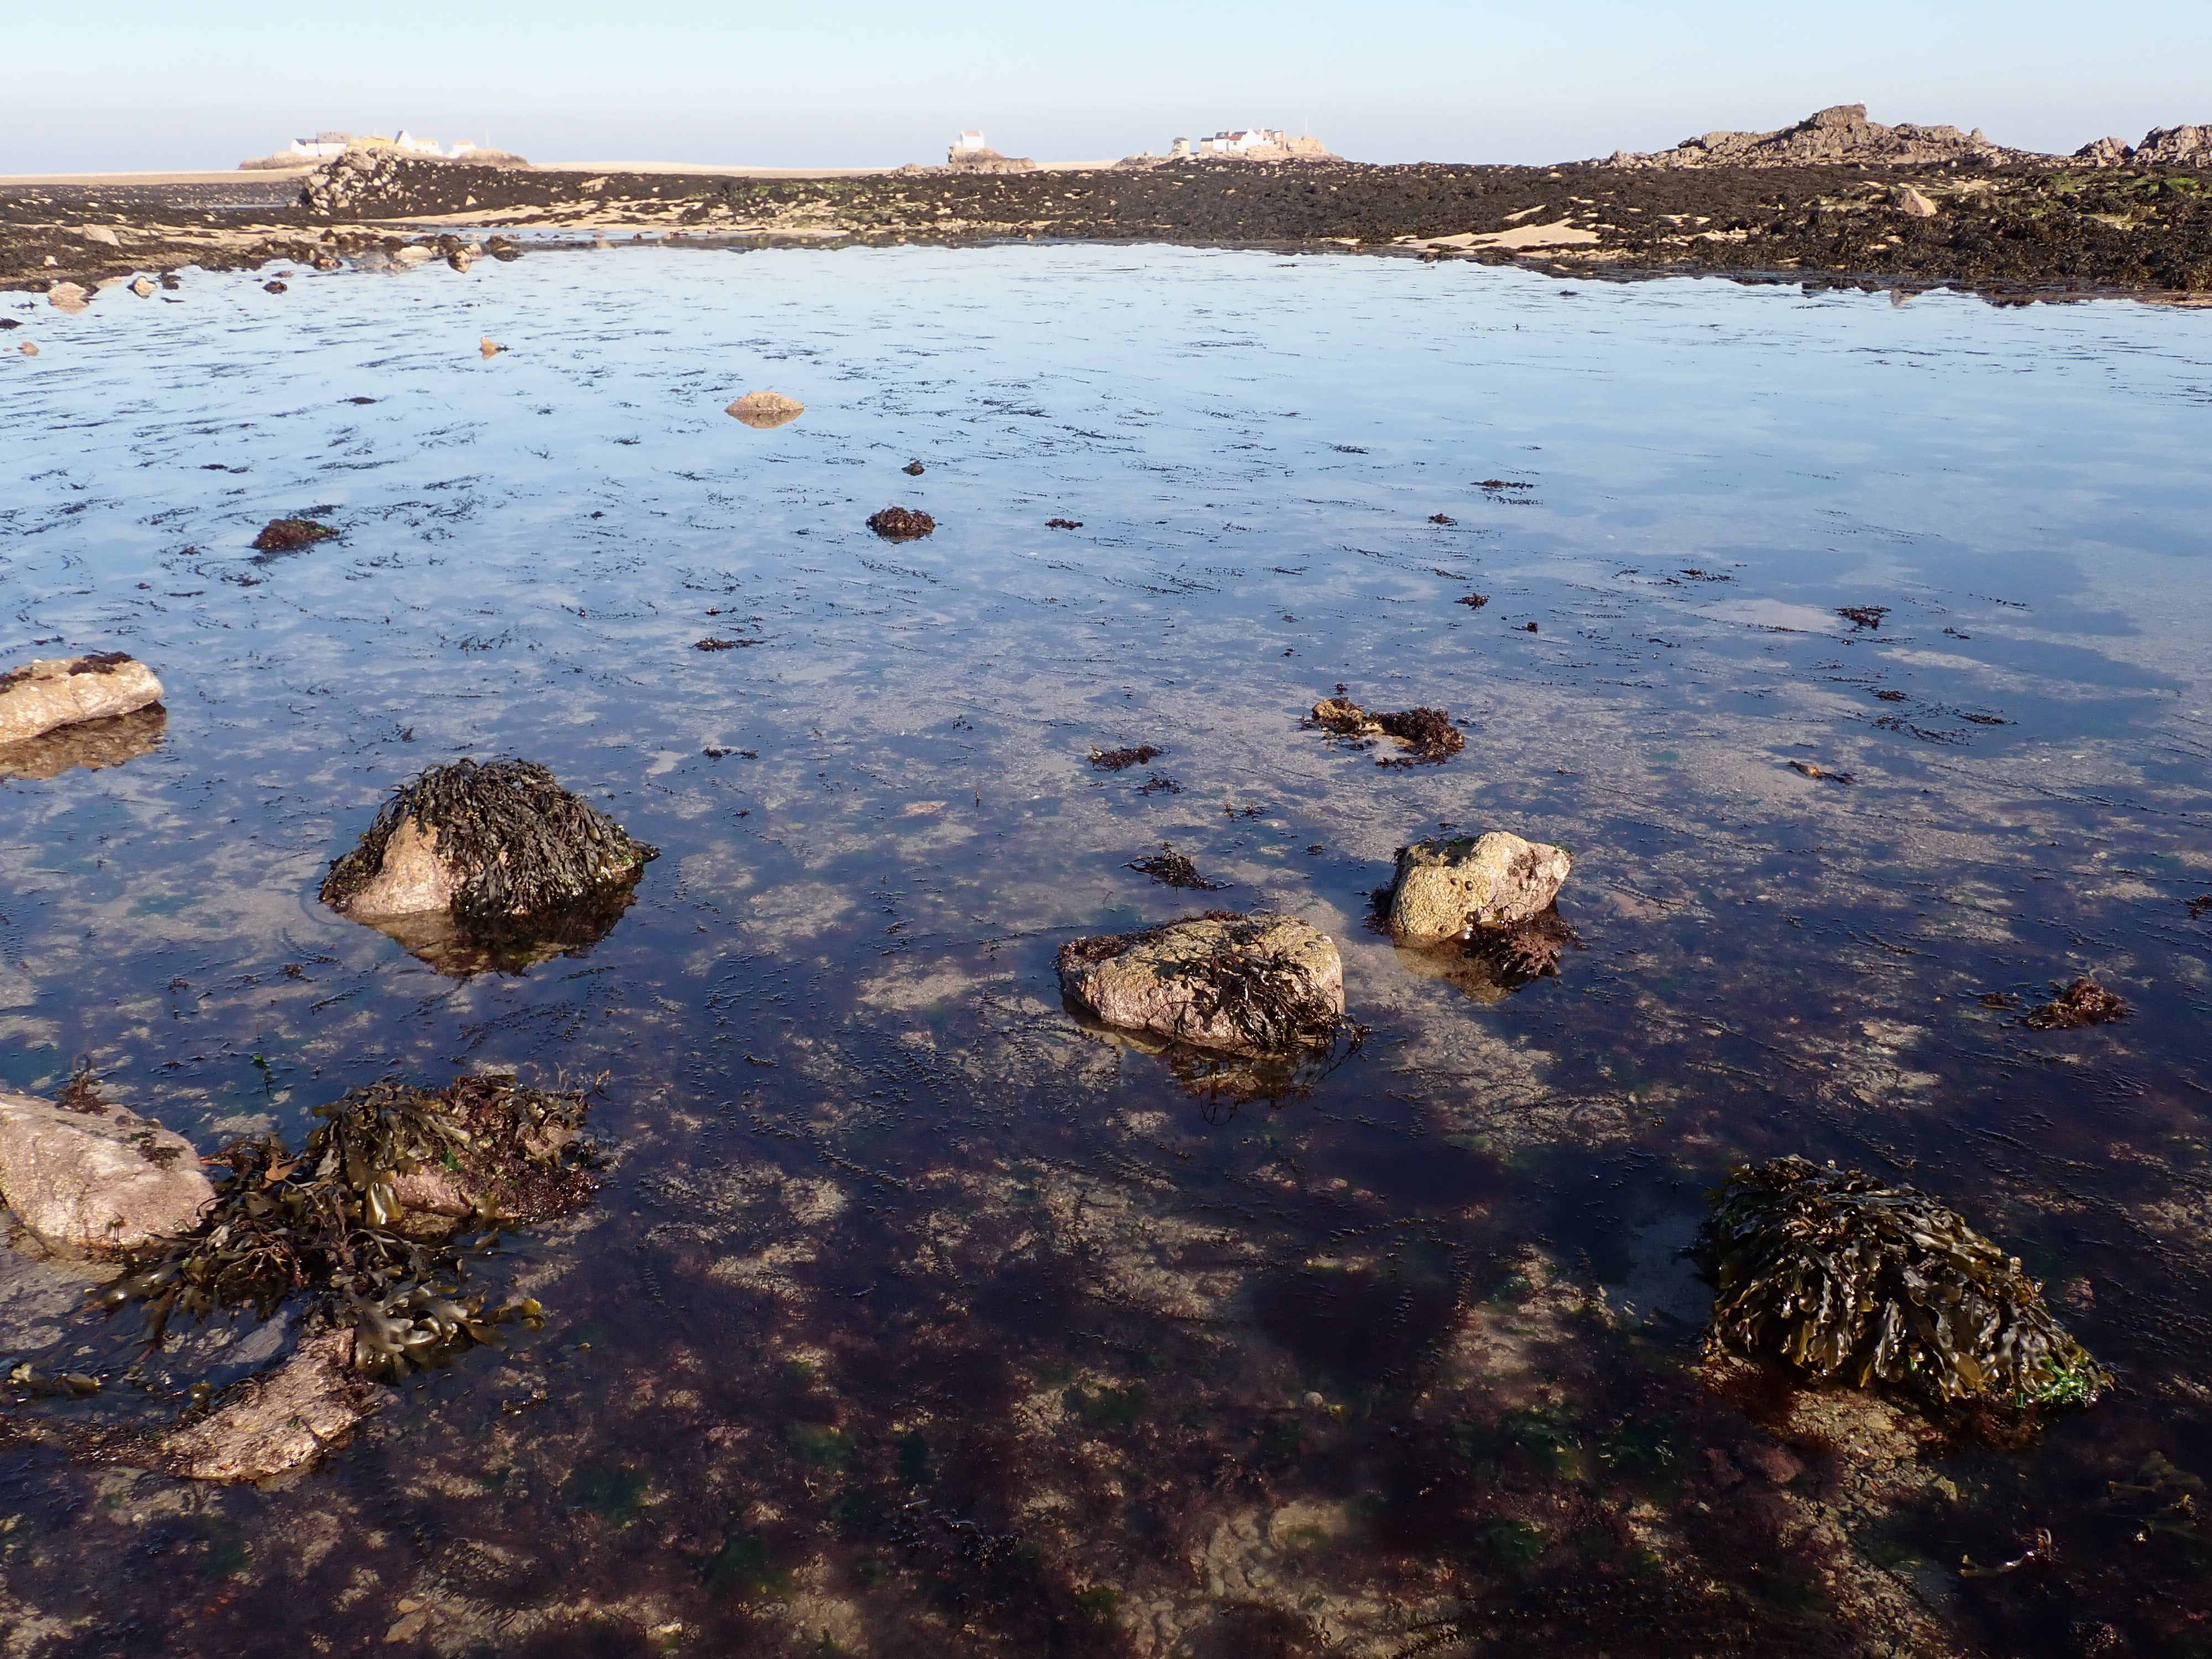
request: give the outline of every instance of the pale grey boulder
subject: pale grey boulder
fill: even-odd
[[[27,1231],[50,1248],[89,1256],[114,1256],[190,1231],[214,1200],[215,1192],[191,1144],[159,1124],[112,1106],[79,1112],[30,1097],[0,1092],[0,1196]]]
[[[1571,858],[1564,848],[1528,841],[1508,831],[1491,831],[1480,836],[1430,840],[1401,850],[1389,915],[1391,931],[1401,940],[1434,940],[1468,936],[1476,931],[1518,927],[1551,907],[1571,871]]]

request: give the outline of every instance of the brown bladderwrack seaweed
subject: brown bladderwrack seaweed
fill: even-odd
[[[1303,924],[1280,917],[1213,911],[1199,917],[1122,934],[1096,936],[1068,941],[1059,951],[1056,962],[1064,990],[1110,1023],[1121,1024],[1121,1003],[1149,1003],[1144,988],[1157,986],[1165,1004],[1126,1023],[1206,1046],[1260,1054],[1328,1047],[1346,1025],[1341,1006],[1341,971],[1334,945]],[[1090,970],[1133,957],[1144,965],[1136,997],[1118,997],[1106,976]]]
[[[867,520],[867,527],[886,540],[910,540],[931,535],[935,528],[933,518],[928,513],[893,506],[874,514]]]
[[[2044,1030],[2071,1029],[2124,1018],[2130,1011],[2123,999],[2086,977],[2079,977],[2063,988],[2051,1002],[2039,1006],[2025,1016],[2022,1023],[2033,1029]]]
[[[1370,713],[1342,695],[1341,685],[1338,695],[1316,704],[1306,723],[1340,738],[1364,738],[1388,735],[1407,744],[1412,752],[1407,756],[1379,761],[1378,765],[1395,766],[1439,763],[1465,748],[1464,735],[1452,724],[1446,709],[1416,708],[1394,713]]]
[[[1155,880],[1172,887],[1197,890],[1218,890],[1229,884],[1208,881],[1200,876],[1193,861],[1186,855],[1175,853],[1170,843],[1163,841],[1160,854],[1128,862],[1126,867],[1148,874]]]
[[[267,523],[251,544],[255,550],[264,552],[295,552],[340,534],[337,529],[301,516],[274,519]]]
[[[250,1305],[264,1319],[295,1292],[316,1297],[320,1322],[354,1329],[353,1362],[361,1370],[394,1376],[490,1336],[491,1327],[511,1316],[538,1317],[534,1302],[485,1310],[481,1297],[462,1299],[463,1262],[450,1237],[458,1229],[529,1224],[570,1212],[587,1204],[596,1185],[580,1128],[587,1106],[583,1094],[526,1089],[507,1075],[474,1075],[436,1093],[389,1080],[354,1091],[315,1112],[322,1121],[296,1156],[270,1134],[236,1141],[217,1156],[232,1168],[212,1206],[192,1233],[129,1261],[125,1274],[99,1297],[110,1310],[137,1301],[147,1309],[149,1341],[156,1341],[179,1310],[203,1318],[223,1307]]]
[[[1708,1353],[1780,1358],[1812,1376],[1869,1388],[1881,1383],[1933,1403],[1984,1402],[2016,1407],[2087,1406],[2111,1379],[2049,1313],[2038,1282],[1954,1212],[1911,1188],[1888,1187],[1862,1173],[1820,1168],[1796,1156],[1734,1169],[1699,1236],[1718,1289],[1705,1340]]]
[[[1090,757],[1091,764],[1103,770],[1118,772],[1135,765],[1148,763],[1165,751],[1156,746],[1148,744],[1109,750],[1092,750]]]
[[[428,771],[396,788],[354,849],[335,861],[320,890],[321,902],[343,913],[382,872],[388,844],[406,823],[414,835],[431,834],[437,855],[459,878],[450,906],[453,916],[475,933],[495,935],[556,925],[565,915],[621,896],[659,849],[632,839],[613,821],[561,786],[547,769],[520,759],[479,763],[467,759]]]

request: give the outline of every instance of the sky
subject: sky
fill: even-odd
[[[2109,132],[2135,142],[2152,125],[2212,122],[2212,6],[2198,0],[2142,0],[2110,14],[2035,0],[1806,6],[1784,0],[1583,0],[1506,5],[1486,1],[1121,0],[1115,5],[869,0],[659,0],[624,5],[556,0],[367,8],[239,0],[107,0],[89,9],[45,9],[33,29],[11,28],[8,96],[0,101],[0,173],[227,167],[325,127],[495,143],[539,161],[623,160],[835,167],[937,161],[957,130],[977,126],[1001,152],[1048,161],[1105,159],[1247,125],[1309,130],[1350,160],[1541,162],[1663,146],[1712,128],[1773,129],[1833,103],[1865,102],[1874,120],[1950,123],[2022,148],[2067,151]]]

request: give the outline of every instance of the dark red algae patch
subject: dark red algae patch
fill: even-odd
[[[900,541],[915,539],[933,534],[935,527],[933,518],[925,512],[891,506],[877,513],[867,520],[867,527],[885,540]]]
[[[1838,608],[1837,614],[1852,623],[1855,629],[1878,630],[1888,612],[1888,608],[1881,606],[1850,606]]]
[[[338,529],[304,517],[276,518],[266,524],[251,545],[257,550],[265,552],[284,552],[297,551],[339,535]]]
[[[1230,884],[1201,878],[1193,860],[1186,855],[1175,853],[1170,843],[1163,841],[1159,854],[1128,862],[1126,867],[1150,875],[1154,880],[1175,888],[1195,890],[1218,890]]]
[[[1133,766],[1147,763],[1165,752],[1158,747],[1148,744],[1109,750],[1092,750],[1090,758],[1091,763],[1102,770],[1118,772]]]

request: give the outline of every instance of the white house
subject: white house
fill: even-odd
[[[342,131],[325,131],[318,132],[313,139],[295,139],[283,155],[318,159],[325,159],[342,155],[352,141],[353,134]]]
[[[1256,128],[1222,131],[1198,141],[1198,150],[1200,155],[1243,155],[1256,150],[1288,148],[1286,135],[1283,131]]]
[[[963,130],[951,148],[951,154],[956,156],[985,150],[988,148],[983,132],[974,130]]]

